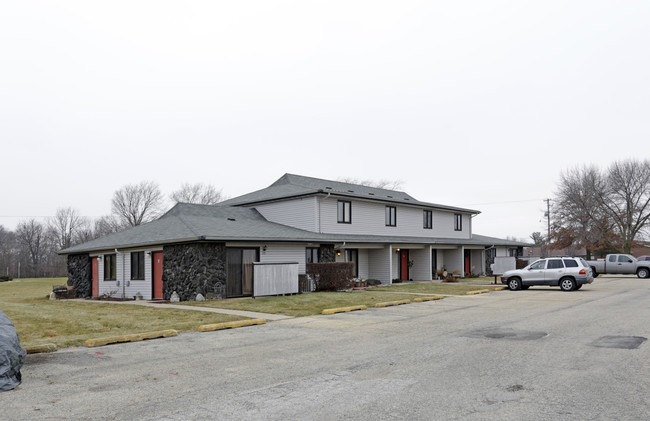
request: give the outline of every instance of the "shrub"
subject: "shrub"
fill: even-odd
[[[1,275],[0,278],[0,282],[4,282],[11,281],[13,278],[9,276],[3,275]]]
[[[330,263],[307,263],[307,274],[312,276],[315,281],[316,291],[335,291],[350,288],[353,277],[353,262],[334,262]]]

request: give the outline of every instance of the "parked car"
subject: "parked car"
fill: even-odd
[[[554,257],[540,259],[522,269],[508,271],[503,274],[501,278],[501,282],[507,285],[510,290],[528,289],[531,286],[537,285],[558,286],[564,291],[570,291],[579,289],[585,284],[592,283],[594,278],[590,266],[584,259],[576,257]]]
[[[650,256],[641,256],[637,258],[637,261],[650,261]]]
[[[650,261],[638,261],[638,259],[628,254],[608,254],[604,259],[592,260],[587,261],[592,270],[594,278],[601,274],[635,274],[640,278],[646,278],[650,277]]]

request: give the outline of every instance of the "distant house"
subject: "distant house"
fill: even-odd
[[[524,243],[473,234],[473,219],[480,211],[420,201],[403,192],[290,174],[286,174],[268,187],[215,205],[178,204],[157,220],[60,251],[67,256],[70,282],[76,287],[78,296],[117,296],[132,297],[139,293],[144,299],[168,299],[175,290],[184,299],[193,299],[197,293],[208,294],[218,290],[223,297],[251,296],[253,292],[255,265],[294,262],[300,275],[306,272],[306,263],[344,261],[353,262],[355,276],[390,284],[395,280],[433,280],[438,269],[444,268],[449,272],[456,271],[462,276],[488,273],[495,256],[505,256],[514,249],[520,253]]]

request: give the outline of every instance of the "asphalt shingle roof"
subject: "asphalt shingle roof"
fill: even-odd
[[[269,186],[269,187],[222,202],[225,205],[241,206],[282,199],[318,194],[330,194],[343,197],[403,204],[474,214],[480,213],[481,211],[470,209],[443,205],[420,201],[404,192],[336,181],[327,180],[291,174],[286,174]]]
[[[324,234],[308,231],[268,221],[253,207],[237,206],[296,196],[330,192],[334,194],[365,198],[375,196],[378,200],[389,201],[401,201],[418,206],[438,207],[450,210],[461,210],[460,208],[446,207],[420,202],[405,193],[307,177],[286,174],[268,188],[229,200],[216,205],[178,204],[157,220],[62,250],[60,254],[84,253],[122,248],[132,248],[200,240],[231,241],[295,242],[329,242],[401,244],[480,245],[524,246],[524,243],[477,235],[473,235],[472,239],[460,239],[450,238],[366,235]],[[478,211],[463,209],[464,212],[478,213]]]

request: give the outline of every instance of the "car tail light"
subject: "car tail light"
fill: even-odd
[[[584,275],[586,274],[586,270],[585,269],[581,269],[579,272],[579,274]]]

